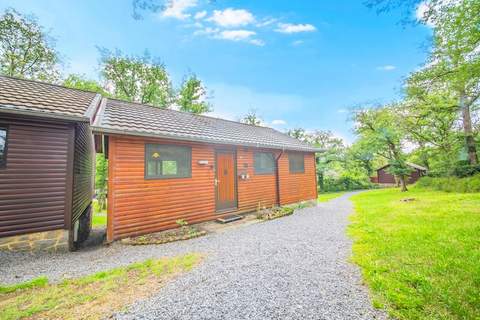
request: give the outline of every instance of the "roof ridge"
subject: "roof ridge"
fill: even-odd
[[[101,94],[97,92],[83,89],[75,88],[68,87],[63,85],[51,83],[43,81],[28,79],[16,77],[5,75],[0,75],[0,78],[5,78],[20,81],[33,83],[56,87],[65,89],[89,93],[98,94],[102,95]]]
[[[202,117],[212,119],[230,122],[247,126],[258,128],[263,128],[272,130],[278,132],[282,134],[286,134],[284,133],[279,131],[273,128],[266,126],[259,126],[251,124],[249,124],[238,121],[227,119],[211,116],[200,114],[191,113],[186,111],[177,110],[169,108],[164,108],[155,106],[150,104],[146,104],[138,102],[123,100],[124,99],[106,97],[106,99],[116,101],[129,103],[141,106],[164,110],[178,113],[185,114],[198,117]]]

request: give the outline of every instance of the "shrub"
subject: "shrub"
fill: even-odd
[[[449,192],[471,193],[476,192],[480,192],[480,174],[476,174],[476,175],[468,177],[463,178],[453,177],[455,176],[447,177],[424,177],[419,180],[416,185],[421,188],[431,189],[444,191]]]
[[[324,178],[323,184],[323,188],[319,187],[321,192],[330,192],[347,191],[352,190],[369,189],[373,187],[373,184],[370,182],[360,178],[355,178],[348,176],[343,176],[337,179],[329,178]]]

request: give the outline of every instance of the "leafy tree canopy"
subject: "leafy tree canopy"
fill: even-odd
[[[146,104],[150,104],[157,107],[166,108],[171,105],[173,98],[173,92],[171,82],[164,65],[154,58],[153,59],[146,50],[143,56],[126,56],[119,50],[112,52],[103,48],[99,48],[102,56],[101,63],[101,74],[106,82],[107,86],[114,96],[124,100]]]
[[[0,17],[0,73],[8,76],[53,82],[59,79],[60,74],[58,66],[60,62],[58,54],[54,48],[54,41],[43,29],[38,23],[35,17],[22,15],[13,9],[7,9]]]
[[[177,103],[180,107],[180,110],[196,114],[200,114],[212,111],[211,104],[208,103],[207,98],[207,90],[201,81],[195,74],[191,74],[185,78],[183,82],[179,91],[177,99]]]
[[[240,118],[240,122],[247,124],[258,126],[260,126],[261,125],[263,121],[261,117],[260,117],[255,109],[251,109],[241,120]]]
[[[63,85],[67,87],[77,89],[95,92],[107,97],[111,95],[103,88],[101,84],[94,80],[87,79],[84,75],[71,74],[63,81]]]

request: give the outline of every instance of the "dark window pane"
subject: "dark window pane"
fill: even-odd
[[[289,172],[292,173],[304,173],[304,155],[301,153],[290,153],[288,154],[289,164]]]
[[[169,145],[151,144],[146,144],[145,154],[146,162],[146,178],[182,178],[191,176],[191,148],[189,147]]]
[[[255,173],[258,174],[270,174],[274,173],[275,167],[275,163],[274,156],[272,153],[262,152],[258,152],[254,153],[254,165]]]
[[[5,128],[0,127],[0,167],[1,167],[5,166],[6,162],[6,158],[7,138],[7,129]]]

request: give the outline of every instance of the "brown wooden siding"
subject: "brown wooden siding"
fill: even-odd
[[[93,137],[88,123],[80,123],[76,125],[75,132],[75,145],[73,171],[73,188],[72,211],[72,223],[76,221],[90,204],[93,196],[93,186],[94,182],[93,178],[94,166],[94,158]]]
[[[239,210],[255,210],[260,207],[271,207],[276,205],[276,178],[275,173],[269,174],[255,174],[254,165],[254,154],[255,150],[251,148],[245,148],[239,147],[237,150],[237,169],[238,175],[244,174],[248,174],[249,179],[238,179],[238,190]],[[257,150],[261,151],[272,152],[268,150]],[[279,153],[275,152],[273,153],[276,155]]]
[[[267,175],[256,175],[254,171],[253,158],[254,148],[231,147],[158,139],[122,136],[109,136],[108,226],[107,231],[108,240],[113,240],[177,227],[176,220],[184,219],[190,223],[212,220],[219,216],[215,211],[215,150],[227,148],[237,151],[237,176],[247,172],[249,179],[238,179],[237,186],[238,212],[252,211],[261,206],[269,207],[276,204],[276,182],[275,174]],[[160,143],[192,146],[192,178],[158,179],[144,179],[144,161],[145,143]],[[313,154],[305,154],[305,173],[292,175],[288,174],[288,158],[282,157],[281,171],[282,179],[287,179],[280,184],[285,198],[281,203],[289,203],[316,198]],[[208,160],[208,165],[199,165],[198,160]],[[287,192],[298,192],[299,194],[292,196]],[[292,182],[296,187],[292,188]],[[276,156],[280,153],[275,151]]]
[[[59,124],[36,122],[7,118],[0,115],[0,123],[8,125],[8,146],[7,163],[5,168],[0,168],[0,237],[32,232],[36,232],[56,229],[65,228],[65,214],[68,209],[67,200],[70,196],[68,186],[67,170],[69,145],[74,144],[70,139],[73,128],[66,124]]]
[[[284,152],[281,156],[279,160],[280,193],[280,204],[282,205],[294,203],[302,201],[316,199],[317,195],[316,184],[315,161],[315,157],[313,153],[304,153],[304,173],[289,173],[289,167],[288,152]]]
[[[205,220],[214,216],[215,208],[214,173],[214,150],[211,146],[199,144],[191,144],[192,150],[192,178],[154,179],[145,180],[144,175],[144,153],[145,143],[164,143],[171,144],[171,141],[110,136],[109,141],[109,174],[108,213],[110,222],[108,230],[109,240],[176,227],[175,220],[184,219],[191,223]],[[206,160],[210,163],[206,165],[198,164],[198,160]]]

